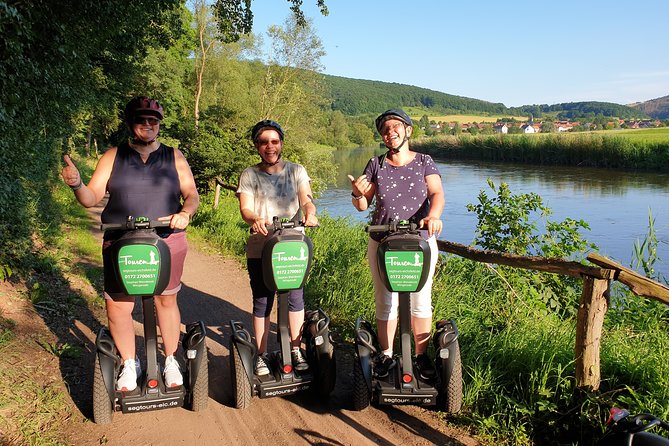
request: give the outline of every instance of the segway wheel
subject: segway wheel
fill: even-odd
[[[371,395],[364,376],[360,362],[356,356],[354,360],[353,389],[353,409],[357,411],[363,410],[369,406],[371,401]]]
[[[192,390],[191,411],[197,412],[206,409],[208,402],[208,356],[205,348],[204,354],[202,356],[194,388]]]
[[[99,357],[96,354],[96,359],[94,372],[93,391],[93,418],[95,423],[100,424],[107,424],[111,423],[113,413],[112,404],[103,379]]]
[[[231,379],[234,403],[235,407],[239,409],[244,409],[250,406],[252,397],[251,385],[243,365],[241,357],[236,346],[231,341],[230,352],[231,356],[230,360],[231,374],[232,379]]]
[[[445,372],[442,366],[442,382],[441,395],[443,403],[442,404],[442,410],[448,413],[456,413],[460,411],[462,406],[463,397],[462,367],[459,344],[456,340],[454,351],[454,360],[452,373],[448,376],[443,376]]]

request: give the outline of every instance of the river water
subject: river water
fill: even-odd
[[[469,245],[475,237],[476,215],[465,208],[467,204],[478,204],[478,194],[483,189],[490,198],[496,196],[486,183],[489,178],[497,185],[505,181],[513,194],[536,193],[542,197],[544,205],[554,211],[549,220],[560,222],[567,218],[584,220],[591,228],[582,232],[584,238],[598,246],[599,253],[629,267],[634,255],[634,243],[643,241],[648,232],[649,213],[652,213],[656,234],[659,240],[658,251],[659,259],[654,268],[662,275],[669,278],[669,174],[572,167],[520,165],[474,161],[436,161],[441,174],[446,201],[443,217],[444,227],[441,239]],[[357,222],[367,221],[368,213],[355,211],[350,199],[351,187],[346,175],[360,176],[368,159],[384,150],[371,148],[336,151],[335,157],[338,171],[337,184],[323,193],[316,202],[320,212],[325,211],[332,217],[350,217]]]

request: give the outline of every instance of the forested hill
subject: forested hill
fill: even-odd
[[[496,114],[509,112],[506,106],[500,103],[493,103],[481,100],[452,95],[424,88],[402,84],[368,80],[355,79],[328,75],[324,75],[324,81],[332,99],[332,109],[340,111],[348,115],[356,115],[366,113],[377,113],[381,110],[397,107],[421,107],[428,108],[440,113],[458,113],[481,112]]]
[[[532,114],[536,117],[540,116],[545,113],[553,113],[557,112],[560,119],[576,119],[588,116],[600,115],[610,117],[616,117],[622,119],[641,119],[650,117],[644,111],[624,105],[606,102],[587,101],[589,102],[584,102],[562,103],[550,105],[529,105],[513,108],[515,110],[520,110],[522,114]]]
[[[669,95],[644,102],[632,104],[631,107],[638,109],[652,117],[660,120],[664,119],[669,118]]]
[[[357,115],[367,113],[377,113],[381,110],[397,107],[418,107],[432,110],[437,114],[481,113],[486,114],[503,114],[521,116],[527,116],[531,114],[537,119],[546,113],[555,113],[562,119],[576,119],[599,115],[624,119],[641,119],[649,117],[644,109],[640,107],[634,108],[629,106],[606,102],[578,102],[554,104],[530,105],[510,108],[501,103],[494,103],[482,100],[453,95],[416,86],[378,81],[357,79],[328,75],[322,76],[331,101],[331,108],[349,115]]]

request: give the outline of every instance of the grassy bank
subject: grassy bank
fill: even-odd
[[[414,150],[431,154],[436,158],[445,159],[473,159],[544,165],[561,165],[669,171],[669,135],[666,139],[653,137],[632,137],[612,132],[599,133],[549,134],[523,135],[464,135],[459,137],[445,136],[416,140],[411,144]]]
[[[74,319],[85,320],[95,329],[93,312],[102,310],[103,302],[95,291],[101,280],[101,271],[82,259],[100,262],[100,248],[90,232],[90,223],[86,211],[75,202],[72,192],[61,181],[51,190],[49,205],[42,208],[42,218],[38,226],[32,226],[32,248],[24,252],[21,261],[24,268],[15,271],[10,281],[0,284],[0,374],[0,443],[15,445],[66,445],[65,428],[75,414],[68,391],[76,392],[82,380],[78,369],[83,353],[80,340],[71,331]]]
[[[666,356],[669,339],[666,328],[666,312],[660,305],[618,292],[617,307],[607,315],[601,355],[603,380],[601,392],[589,394],[577,392],[574,387],[575,312],[581,289],[547,274],[529,274],[518,270],[473,262],[455,257],[442,257],[439,263],[433,293],[434,319],[453,318],[459,326],[465,384],[465,407],[461,414],[449,417],[449,421],[471,428],[492,444],[591,444],[600,435],[610,407],[614,405],[625,407],[634,413],[648,411],[666,419],[669,415],[669,363]],[[374,315],[371,282],[366,260],[366,236],[361,226],[346,220],[321,216],[321,226],[307,231],[315,245],[314,264],[306,289],[307,307],[322,307],[332,317],[332,326],[350,343],[354,321],[358,315],[373,320]],[[242,257],[246,228],[239,217],[235,198],[230,194],[222,199],[220,210],[213,210],[206,199],[194,223],[200,235],[221,246],[221,251]]]

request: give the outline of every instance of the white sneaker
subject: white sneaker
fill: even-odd
[[[173,355],[171,355],[165,358],[164,379],[166,387],[180,387],[183,383],[183,378],[180,369],[179,363]]]
[[[117,380],[116,387],[117,391],[128,392],[135,390],[137,386],[137,377],[141,374],[140,363],[134,359],[128,359],[124,361],[122,370]]]

